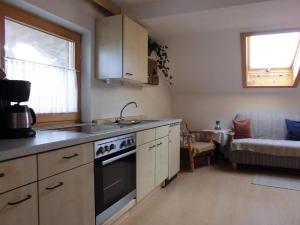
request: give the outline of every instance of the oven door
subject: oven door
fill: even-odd
[[[121,199],[130,193],[135,192],[136,188],[136,151],[135,147],[130,149],[126,152],[119,155],[114,154],[108,157],[104,157],[95,161],[95,198],[96,216],[97,216],[116,203]]]

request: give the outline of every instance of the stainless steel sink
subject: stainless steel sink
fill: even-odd
[[[118,121],[117,124],[125,126],[129,126],[143,123],[159,122],[159,120],[120,120],[122,121]]]
[[[159,122],[161,120],[154,120],[148,119],[150,120],[141,120],[142,123],[148,123],[155,122]]]
[[[122,121],[118,121],[117,124],[124,125],[124,126],[128,126],[138,124],[142,122],[141,120],[120,120]]]

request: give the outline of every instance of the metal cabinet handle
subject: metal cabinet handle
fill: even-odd
[[[76,153],[70,156],[63,156],[64,159],[70,159],[78,156],[78,154]]]
[[[46,187],[47,190],[53,190],[63,185],[64,183],[63,182],[59,182],[57,185],[50,187]]]
[[[150,145],[149,150],[151,150],[157,146],[154,145],[152,146],[151,147]]]
[[[136,150],[131,150],[133,151],[130,151],[121,155],[114,157],[104,161],[102,161],[102,165],[104,166],[115,161],[123,158],[136,153]]]
[[[158,146],[162,145],[162,143],[161,141],[159,144],[156,145]]]
[[[27,195],[25,198],[15,202],[8,202],[7,204],[11,206],[19,204],[32,198],[32,196],[31,195]]]
[[[4,177],[5,175],[5,173],[0,173],[0,178]]]
[[[127,76],[133,76],[133,74],[131,73],[126,73]]]

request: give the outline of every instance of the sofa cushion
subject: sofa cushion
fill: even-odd
[[[300,141],[282,140],[262,139],[258,139],[251,138],[247,139],[234,139],[231,144],[231,150],[234,151],[248,151],[265,154],[280,156],[293,156],[300,157]]]
[[[300,121],[295,121],[286,119],[287,133],[287,140],[289,140],[300,141]]]
[[[239,120],[241,121],[235,120],[233,121],[234,127],[235,137],[236,139],[247,138],[251,138],[251,121],[248,119],[244,120]]]

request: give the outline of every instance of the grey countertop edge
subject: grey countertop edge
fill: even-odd
[[[33,138],[11,139],[6,139],[0,140],[0,162],[36,154],[58,149],[80,144],[85,143],[91,142],[116,136],[158,127],[175,123],[180,123],[182,119],[164,119],[159,121],[131,126],[126,127],[92,134],[85,133],[81,133],[69,131],[37,131],[37,137]],[[50,138],[52,135],[52,139]]]

